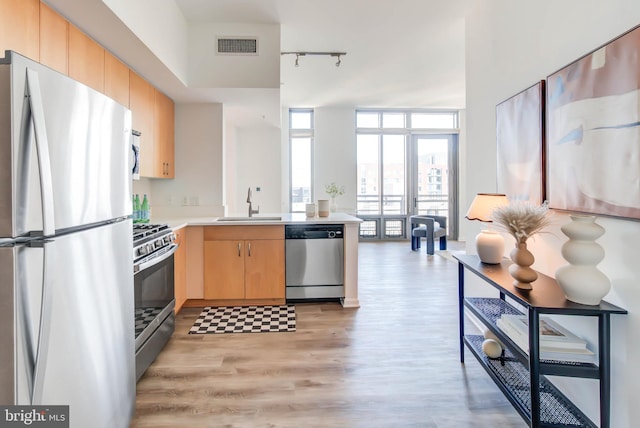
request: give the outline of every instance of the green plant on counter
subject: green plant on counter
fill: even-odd
[[[331,182],[331,183],[325,186],[325,192],[333,198],[343,195],[345,192],[344,186],[342,186],[338,187],[335,182]]]

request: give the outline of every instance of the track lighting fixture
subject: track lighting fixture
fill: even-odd
[[[313,55],[322,56],[328,56],[337,58],[335,65],[336,67],[340,67],[341,63],[341,56],[346,55],[346,52],[313,52],[295,51],[290,52],[281,52],[281,55],[296,55],[294,66],[299,68],[299,60],[301,56]]]

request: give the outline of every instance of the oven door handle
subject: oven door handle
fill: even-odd
[[[152,259],[147,262],[142,263],[134,267],[135,273],[138,273],[157,264],[162,262],[171,256],[176,252],[178,248],[178,244],[171,244],[170,249],[158,257]]]

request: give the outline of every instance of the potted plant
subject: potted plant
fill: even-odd
[[[325,186],[325,192],[329,195],[331,199],[331,203],[330,208],[331,212],[336,212],[337,208],[336,197],[344,194],[345,190],[343,185],[338,186],[335,182],[331,182],[331,183]]]

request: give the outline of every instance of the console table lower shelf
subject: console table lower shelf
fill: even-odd
[[[520,414],[527,422],[531,423],[530,371],[506,348],[503,357],[495,359],[488,358],[482,350],[482,344],[485,339],[483,335],[464,335],[465,344]],[[544,376],[540,376],[540,421],[542,427],[597,427],[594,423],[588,418],[549,381]]]

